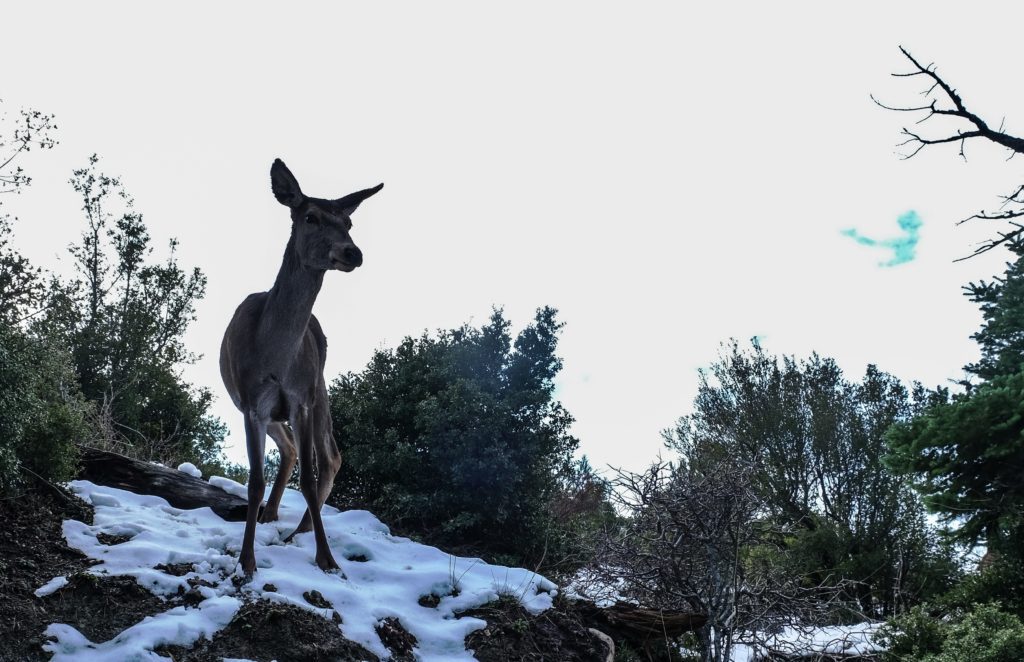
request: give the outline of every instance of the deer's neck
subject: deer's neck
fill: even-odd
[[[261,340],[279,351],[298,346],[304,336],[315,301],[323,283],[324,271],[305,268],[299,261],[294,249],[294,235],[289,241],[282,263],[274,285],[269,292],[260,324],[259,335]]]

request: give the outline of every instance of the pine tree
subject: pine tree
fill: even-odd
[[[344,374],[334,381],[330,390],[335,434],[345,463],[336,480],[335,500],[370,508],[390,524],[448,546],[465,546],[518,563],[540,560],[544,554],[545,532],[553,533],[552,503],[564,497],[569,475],[580,468],[571,461],[578,442],[568,431],[573,419],[554,397],[554,380],[562,364],[555,353],[560,325],[552,308],[543,308],[513,342],[509,322],[498,309],[481,328],[469,326],[404,340],[397,348],[377,351],[364,372]],[[551,544],[546,552],[549,562],[560,554]]]
[[[1024,535],[1024,245],[1015,243],[1010,246],[1017,259],[1007,265],[1004,275],[991,282],[973,283],[964,288],[967,296],[981,306],[984,321],[981,329],[972,336],[980,345],[982,358],[965,369],[984,380],[946,403],[939,403],[913,421],[893,428],[889,436],[891,452],[887,460],[895,469],[916,475],[916,485],[930,508],[942,516],[957,537],[969,543],[983,542],[1010,555],[1020,556]]]

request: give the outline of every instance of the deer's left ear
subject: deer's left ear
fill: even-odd
[[[282,204],[291,208],[297,207],[304,201],[304,196],[295,178],[281,159],[275,159],[271,169],[272,190],[277,200]]]
[[[383,182],[377,186],[349,194],[335,201],[335,203],[342,211],[346,216],[354,212],[363,201],[380,191],[383,186]]]

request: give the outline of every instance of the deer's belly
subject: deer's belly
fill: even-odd
[[[291,403],[285,390],[276,380],[267,380],[262,383],[261,387],[251,400],[255,405],[255,413],[258,418],[267,422],[287,422],[292,408]]]

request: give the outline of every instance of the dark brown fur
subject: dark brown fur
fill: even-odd
[[[313,529],[317,544],[316,563],[324,570],[339,569],[326,541],[320,511],[342,461],[332,434],[327,391],[323,373],[326,357],[326,339],[312,309],[327,270],[351,271],[362,264],[362,254],[350,238],[351,215],[362,201],[379,191],[382,185],[333,200],[306,197],[284,163],[276,159],[271,169],[272,189],[277,200],[291,209],[292,231],[275,284],[270,291],[250,295],[238,307],[226,331],[220,353],[221,375],[233,402],[244,416],[250,471],[248,487],[248,510],[240,561],[247,577],[255,571],[254,540],[258,511],[264,492],[263,463],[266,434],[271,436],[281,452],[281,465],[262,517],[264,523],[277,519],[280,500],[297,458],[300,466],[300,484],[308,509],[294,534]]]

